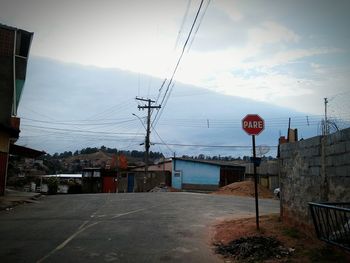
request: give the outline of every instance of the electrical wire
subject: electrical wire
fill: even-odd
[[[93,131],[83,130],[65,129],[49,127],[37,126],[33,125],[23,124],[22,126],[26,127],[30,127],[45,130],[50,130],[65,131],[69,132],[84,133],[84,132],[94,134],[111,134],[113,133],[109,133],[101,131]],[[138,133],[124,132],[118,132],[118,134],[121,134],[134,135]],[[141,135],[143,134],[139,134],[137,135]]]
[[[161,105],[163,109],[167,105],[163,104],[163,103],[169,91],[169,89],[172,83],[176,73],[181,61],[183,56],[189,40],[191,36],[192,32],[198,18],[198,16],[201,10],[204,0],[201,0],[200,4],[193,22],[187,38],[183,46],[182,50],[175,67],[173,71],[172,75],[169,81],[165,92],[161,102],[160,105]],[[154,123],[158,116],[158,119],[160,118],[159,111],[157,111],[156,115],[153,120],[152,123]]]
[[[191,41],[189,45],[189,47],[187,51],[188,53],[191,48],[195,38],[196,38],[197,33],[200,27],[205,15],[211,1],[212,0],[208,0],[203,12],[202,13],[201,18],[199,20],[198,24]]]
[[[183,17],[181,24],[176,40],[174,49],[176,50],[178,46],[184,26],[186,22],[188,15],[192,0],[188,0],[184,16]]]
[[[248,149],[252,148],[252,146],[236,145],[214,145],[190,144],[186,144],[170,143],[166,143],[167,145],[177,146],[182,147],[193,147],[210,148],[227,148],[244,149]],[[164,145],[165,143],[157,142],[153,143],[156,145]],[[279,146],[267,146],[272,148],[276,148]]]

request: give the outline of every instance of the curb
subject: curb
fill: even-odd
[[[13,201],[9,201],[10,204],[3,205],[3,207],[0,203],[0,211],[6,210],[7,211],[12,210],[12,208],[22,204],[29,203],[34,203],[31,201],[34,201],[43,195],[40,193],[37,194],[31,197],[24,199]]]

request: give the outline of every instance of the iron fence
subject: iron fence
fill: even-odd
[[[309,205],[315,228],[318,238],[324,241],[329,243],[340,247],[350,251],[350,203],[314,203],[310,202]]]

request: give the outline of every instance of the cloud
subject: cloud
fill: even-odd
[[[216,5],[216,7],[225,13],[229,16],[231,20],[236,22],[242,20],[244,17],[243,13],[238,10],[236,2],[238,1],[232,1],[218,0],[220,1],[215,1]]]
[[[310,89],[311,84],[310,81],[279,74],[266,74],[248,78],[226,72],[218,75],[211,83],[212,87],[214,87],[220,92],[228,95],[244,97],[267,102],[275,102],[282,97],[295,97],[305,95],[312,94],[312,89]]]
[[[267,44],[286,43],[291,43],[289,42],[295,43],[300,40],[300,36],[291,30],[280,24],[274,21],[265,21],[260,26],[253,28],[249,30],[249,45],[253,45],[259,47]]]
[[[322,47],[324,48],[309,48],[289,49],[281,51],[274,53],[264,54],[263,57],[259,56],[251,56],[244,64],[244,66],[249,68],[260,67],[269,68],[283,65],[310,57],[322,55],[331,54],[342,52],[340,49],[334,48],[328,48]],[[262,51],[258,51],[255,53],[262,53]]]

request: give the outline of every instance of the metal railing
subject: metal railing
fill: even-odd
[[[310,202],[309,205],[315,228],[318,238],[324,241],[329,243],[340,247],[350,251],[350,203],[314,203]]]

